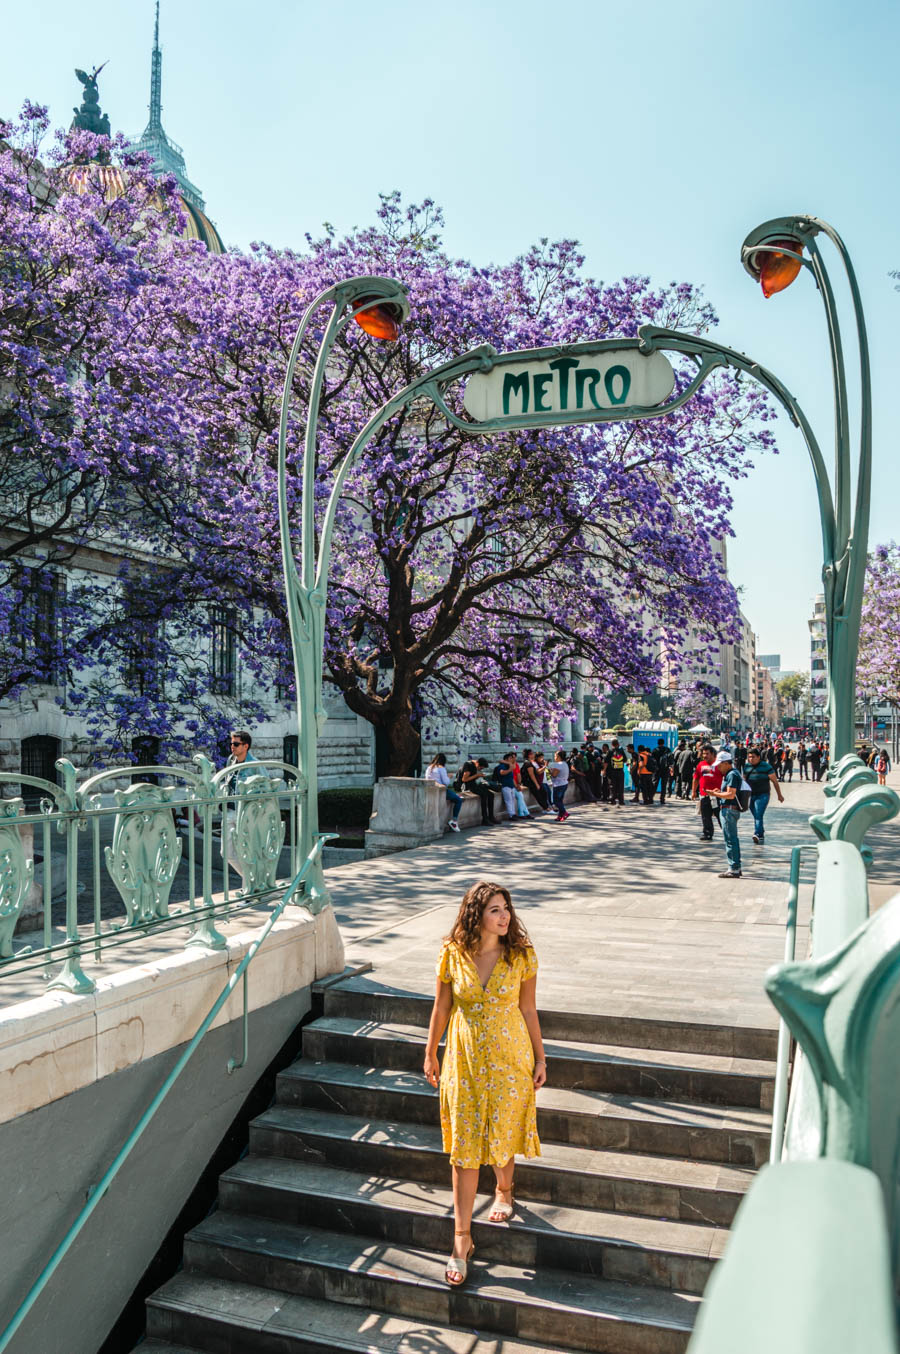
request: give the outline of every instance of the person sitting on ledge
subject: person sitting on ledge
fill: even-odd
[[[459,809],[462,804],[462,796],[453,789],[446,768],[446,754],[439,751],[432,760],[425,773],[425,779],[436,783],[445,787],[447,800],[451,805],[451,816],[448,824],[449,830],[459,832],[458,815]]]

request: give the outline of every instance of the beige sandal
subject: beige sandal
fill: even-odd
[[[508,1190],[497,1188],[495,1192],[495,1200],[488,1219],[489,1221],[508,1222],[514,1213],[513,1190],[511,1186]],[[508,1195],[508,1201],[502,1199],[503,1195]]]
[[[454,1237],[458,1235],[462,1235],[470,1237],[470,1243],[464,1258],[458,1257],[452,1254],[448,1259],[445,1271],[445,1281],[452,1286],[459,1286],[466,1281],[467,1275],[468,1262],[474,1253],[474,1245],[471,1241],[471,1231],[459,1231],[454,1233]],[[451,1278],[451,1273],[459,1276]]]

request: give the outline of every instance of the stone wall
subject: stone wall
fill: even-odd
[[[79,997],[60,990],[0,1008],[0,1151],[5,1186],[0,1193],[0,1234],[3,1238],[3,1283],[0,1295],[0,1331],[4,1327],[212,1005],[255,937],[257,930],[232,936],[225,951],[182,950],[147,960],[98,981],[96,992]],[[255,1083],[310,1008],[313,981],[343,968],[343,949],[331,907],[313,919],[303,908],[288,908],[249,970],[249,1052],[247,1064],[228,1074],[228,1058],[240,1059],[242,1050],[241,989],[240,983],[12,1342],[9,1354],[96,1354]]]

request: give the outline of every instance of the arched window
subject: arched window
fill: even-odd
[[[21,771],[23,775],[31,775],[55,783],[60,783],[55,764],[61,754],[61,744],[59,739],[46,735],[36,735],[21,740]],[[36,810],[44,793],[37,787],[25,783],[22,787],[22,796],[28,809]]]

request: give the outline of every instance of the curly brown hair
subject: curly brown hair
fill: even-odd
[[[476,952],[480,937],[481,919],[485,909],[492,898],[499,894],[505,899],[510,913],[510,924],[505,936],[499,937],[505,960],[509,965],[515,952],[523,952],[530,947],[531,942],[515,911],[509,890],[503,885],[489,881],[478,881],[466,891],[448,939],[470,955]]]

